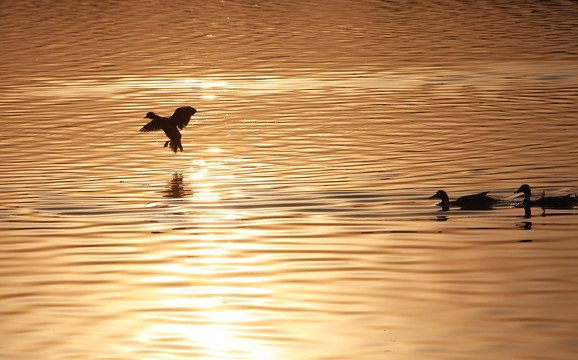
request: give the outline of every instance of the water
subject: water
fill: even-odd
[[[331,1],[314,2],[276,1],[115,1],[5,2],[1,8],[0,110],[2,122],[0,166],[1,300],[0,359],[311,359],[570,359],[578,352],[577,259],[578,209],[534,211],[527,219],[513,192],[523,183],[531,184],[536,196],[578,192],[577,174],[578,10],[572,1],[437,1]],[[163,147],[163,133],[138,133],[148,110],[167,116],[184,104],[199,109],[183,133],[184,152],[175,155]],[[444,188],[452,198],[485,190],[507,202],[489,211],[440,210],[428,196]]]

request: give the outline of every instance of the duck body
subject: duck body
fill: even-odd
[[[450,201],[448,195],[444,190],[439,190],[432,196],[429,198],[436,198],[441,200],[442,211],[448,211],[451,205],[459,207],[464,210],[487,210],[491,209],[494,204],[498,202],[498,200],[486,195],[490,192],[483,192],[476,194],[463,196],[453,201]]]
[[[567,209],[572,208],[578,205],[578,199],[576,194],[571,195],[571,194],[560,196],[548,196],[547,198],[543,192],[542,197],[536,200],[535,201],[531,200],[531,189],[529,185],[523,184],[515,193],[524,193],[523,207],[536,207],[556,209]]]
[[[142,127],[139,131],[144,132],[157,131],[162,129],[169,139],[165,143],[164,147],[170,146],[170,148],[175,154],[179,149],[182,153],[183,149],[179,129],[184,129],[188,124],[192,115],[196,114],[196,109],[187,105],[186,107],[181,107],[175,110],[174,114],[168,118],[159,116],[152,112],[147,113],[145,117],[151,119],[151,121]]]

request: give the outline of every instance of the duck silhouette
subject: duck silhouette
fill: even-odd
[[[451,205],[457,206],[465,210],[487,210],[492,209],[493,204],[497,203],[499,200],[487,196],[488,192],[483,192],[476,194],[459,197],[458,200],[450,201],[447,193],[443,190],[438,190],[431,198],[436,198],[441,200],[442,211],[448,211]]]
[[[170,148],[175,154],[179,149],[182,153],[183,149],[181,142],[181,134],[178,130],[186,127],[190,120],[191,116],[196,113],[196,109],[187,105],[186,107],[181,107],[176,109],[173,115],[168,118],[162,117],[157,115],[153,112],[148,112],[145,117],[146,118],[153,119],[139,130],[143,132],[157,131],[162,129],[170,140],[165,142],[164,147],[170,146]]]
[[[542,197],[536,200],[535,201],[531,200],[531,187],[527,184],[522,184],[518,190],[513,193],[524,193],[524,199],[522,204],[526,207],[532,207],[532,206],[544,208],[561,209],[568,209],[574,207],[578,205],[578,199],[576,194],[569,194],[561,196],[550,196],[546,197],[544,192],[542,193]]]

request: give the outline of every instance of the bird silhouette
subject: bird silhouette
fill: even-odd
[[[487,210],[491,209],[493,205],[499,201],[486,195],[490,192],[484,192],[472,195],[463,196],[451,202],[447,194],[444,190],[439,190],[432,196],[429,198],[436,198],[441,200],[442,211],[449,211],[450,204],[461,208],[465,210]]]
[[[524,198],[523,203],[524,207],[532,207],[532,206],[544,208],[563,209],[567,209],[572,208],[578,205],[578,198],[575,193],[573,197],[571,194],[560,196],[550,196],[546,197],[543,191],[541,198],[535,200],[531,200],[531,189],[528,184],[524,184],[514,193],[524,193]]]
[[[139,130],[143,132],[157,131],[162,129],[170,140],[165,142],[164,147],[170,146],[170,148],[175,154],[179,149],[182,153],[183,149],[181,142],[181,134],[178,130],[186,127],[190,120],[191,116],[196,113],[196,109],[187,105],[186,107],[181,107],[176,109],[173,115],[168,118],[162,117],[157,115],[153,112],[148,112],[145,117],[146,118],[153,119]]]

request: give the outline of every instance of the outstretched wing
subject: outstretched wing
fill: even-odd
[[[163,120],[161,119],[154,119],[148,123],[139,130],[142,132],[157,131],[162,129],[163,128],[162,123],[163,125]]]
[[[192,107],[188,106],[186,107],[181,107],[175,110],[174,114],[170,117],[170,118],[177,127],[182,130],[185,126],[186,127],[190,120],[191,116],[195,114],[197,110]]]

